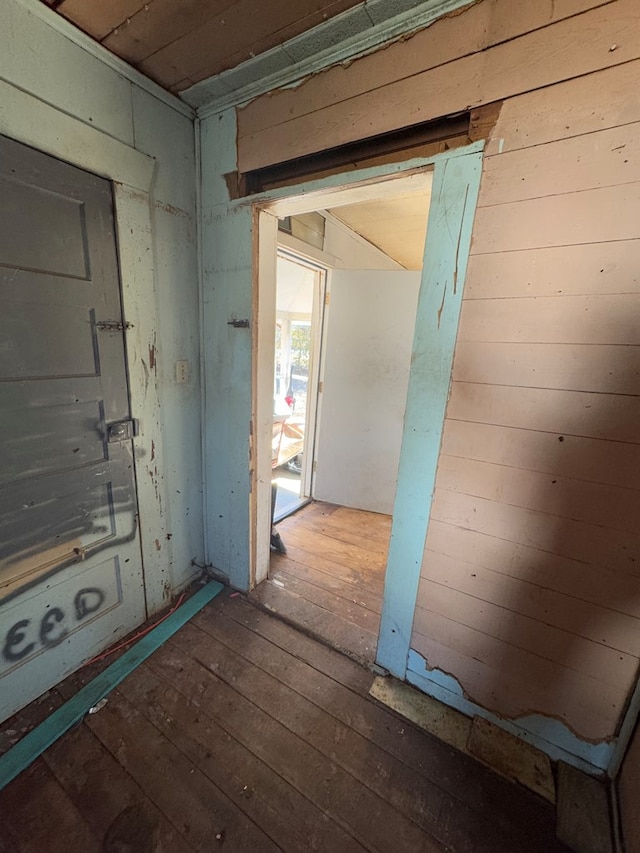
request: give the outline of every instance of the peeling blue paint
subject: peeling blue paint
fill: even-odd
[[[470,717],[479,716],[541,750],[553,760],[561,760],[587,773],[596,774],[609,769],[616,744],[611,742],[589,743],[580,739],[558,720],[548,718],[541,715],[529,715],[515,719],[504,719],[466,698],[459,682],[452,676],[437,669],[429,669],[424,657],[413,649],[409,652],[406,680],[428,695]]]

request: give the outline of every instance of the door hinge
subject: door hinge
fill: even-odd
[[[328,290],[325,294],[324,302],[325,306],[328,306],[330,303],[330,293]]]
[[[117,331],[122,331],[133,328],[133,324],[125,321],[105,320],[107,321],[100,321],[96,322],[96,329],[100,330]]]
[[[323,393],[324,384],[321,380],[318,384],[318,393]]]

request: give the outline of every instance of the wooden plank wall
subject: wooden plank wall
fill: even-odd
[[[421,576],[412,646],[434,666],[454,676],[471,699],[507,717],[536,713],[558,718],[582,739],[598,741],[614,736],[638,670],[640,619],[640,559],[638,471],[640,464],[640,231],[640,11],[635,0],[563,0],[531,4],[484,0],[459,15],[447,17],[418,35],[345,67],[331,69],[295,89],[264,96],[240,112],[238,145],[241,171],[498,99],[506,99],[487,148],[432,515]]]
[[[346,66],[338,65],[305,81],[296,89],[283,89],[258,98],[238,112],[238,165],[243,172],[436,118],[506,98],[626,62],[640,56],[640,28],[636,0],[539,0],[535,3],[509,0],[481,0],[464,11],[451,14],[405,41],[401,41]]]
[[[640,83],[640,62],[635,61],[506,101],[486,157],[455,358],[452,385],[414,625],[413,647],[433,665],[455,676],[478,703],[510,718],[536,712],[561,719],[583,739],[604,740],[614,734],[638,671],[640,600],[640,495],[638,488],[640,393],[640,243],[637,225],[640,215],[640,102],[624,111],[614,93],[634,90]]]

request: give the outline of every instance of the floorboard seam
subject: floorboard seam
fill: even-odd
[[[373,662],[366,659],[351,650],[342,647],[332,642],[321,634],[306,626],[302,625],[295,620],[285,614],[276,611],[256,600],[251,600],[252,606],[266,614],[275,618],[291,627],[313,640],[327,647],[344,655],[364,667],[374,672],[373,668]]]

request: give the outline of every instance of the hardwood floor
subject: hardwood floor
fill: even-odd
[[[346,853],[371,850],[377,853],[558,853],[566,849],[554,839],[554,809],[549,803],[495,775],[478,763],[419,730],[368,695],[373,675],[364,667],[258,609],[240,595],[226,593],[217,598],[122,683],[103,708],[68,733],[0,794],[0,852],[5,853],[116,853],[178,853],[223,850],[229,853],[268,853],[272,851]],[[47,703],[59,704],[96,673],[89,667],[50,692]]]
[[[277,528],[287,548],[287,555],[272,553],[269,578],[252,593],[252,600],[315,637],[365,663],[374,662],[383,593],[384,577],[391,526],[391,517],[319,502],[314,502],[278,524]]]

